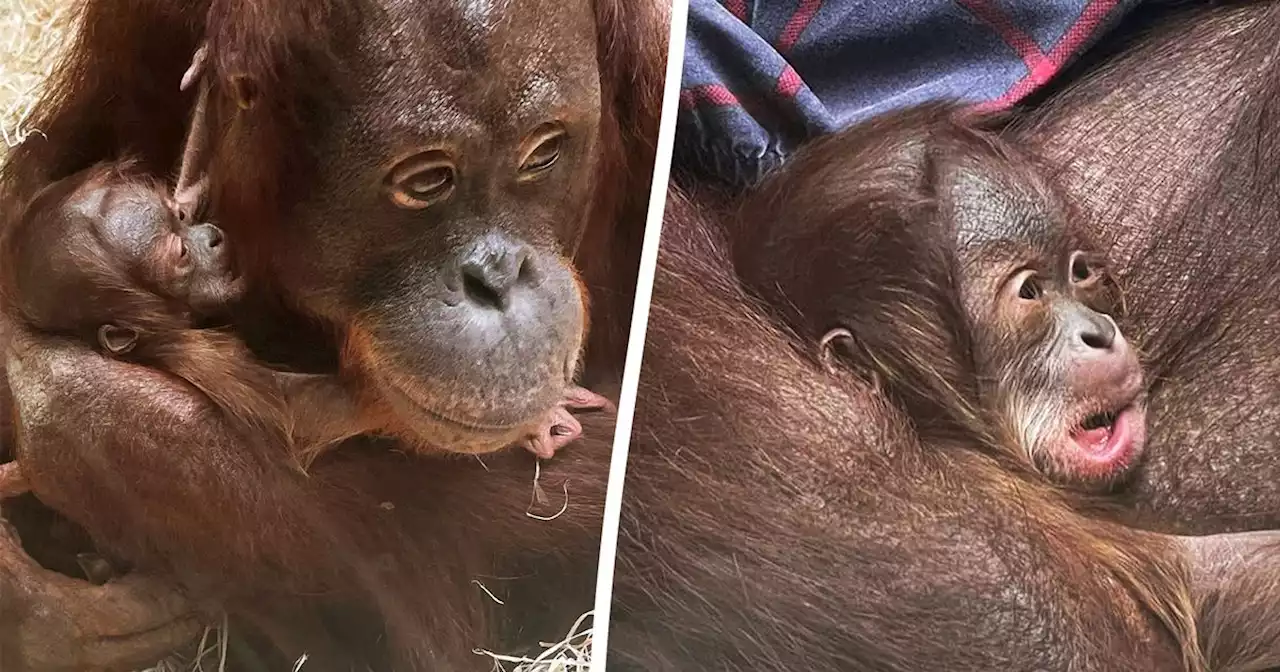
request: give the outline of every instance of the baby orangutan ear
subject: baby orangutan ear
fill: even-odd
[[[837,367],[835,361],[839,354],[839,350],[843,350],[847,353],[852,351],[856,346],[855,339],[849,330],[842,328],[830,329],[820,340],[818,356],[819,361],[828,372],[834,372]]]
[[[874,357],[870,357],[863,344],[847,329],[840,327],[827,331],[819,341],[818,360],[828,373],[834,373],[840,368],[852,369],[874,388],[880,389],[882,385],[881,373],[867,364],[852,364],[859,360],[865,361],[869,359],[875,361]],[[843,357],[844,363],[839,362]]]
[[[139,336],[134,329],[107,324],[100,327],[98,331],[98,339],[100,344],[105,350],[114,355],[120,355],[130,352],[136,345]]]

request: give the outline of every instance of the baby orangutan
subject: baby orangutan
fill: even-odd
[[[1068,209],[1033,162],[996,138],[954,123],[944,113],[924,111],[904,114],[919,124],[893,127],[876,146],[845,147],[839,135],[814,144],[784,169],[800,174],[845,155],[867,162],[867,184],[790,180],[784,196],[765,187],[740,209],[741,227],[752,231],[735,249],[739,271],[754,288],[791,313],[817,341],[822,361],[849,363],[871,378],[917,422],[919,432],[946,434],[949,421],[978,425],[1037,471],[1062,484],[1082,490],[1104,490],[1129,475],[1142,454],[1145,437],[1144,374],[1137,354],[1111,318],[1121,309],[1121,296],[1096,248],[1070,225]],[[792,257],[805,260],[800,267],[775,261]]]
[[[226,331],[204,327],[226,316],[244,289],[222,230],[210,223],[195,223],[181,213],[162,183],[136,175],[128,163],[100,164],[50,185],[32,200],[20,221],[4,236],[7,314],[24,328],[90,345],[106,355],[166,371],[194,385],[226,412],[258,430],[280,429],[287,437],[293,428],[304,428],[307,437],[291,436],[290,443],[304,459],[329,443],[372,429],[361,422],[356,403],[334,377],[276,372],[258,363],[241,341]]]

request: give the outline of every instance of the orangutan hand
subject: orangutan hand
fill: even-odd
[[[520,444],[527,450],[542,459],[548,459],[554,456],[557,450],[580,437],[582,433],[582,426],[574,416],[571,410],[588,411],[596,410],[616,413],[616,407],[609,399],[581,387],[574,386],[568,390],[559,405],[550,411],[540,426]]]
[[[0,670],[7,672],[126,672],[148,666],[194,640],[204,627],[191,606],[170,588],[141,576],[127,576],[98,587],[39,567],[24,551],[12,526],[0,517]]]

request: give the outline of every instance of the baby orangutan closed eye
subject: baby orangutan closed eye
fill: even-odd
[[[1145,440],[1145,382],[1138,354],[1113,321],[1123,308],[1120,293],[1097,249],[1070,226],[1068,210],[1034,163],[996,139],[949,122],[898,130],[899,141],[868,149],[868,184],[815,186],[866,195],[823,216],[794,213],[794,202],[824,203],[828,194],[787,195],[791,210],[776,224],[760,221],[769,215],[764,208],[743,207],[744,226],[759,232],[736,250],[742,274],[763,294],[775,293],[817,339],[823,360],[833,364],[836,355],[868,374],[915,419],[922,433],[945,429],[945,416],[982,429],[1053,481],[1082,490],[1103,490],[1125,478],[1139,461]],[[765,257],[786,257],[779,244],[826,250],[806,257],[805,268],[779,268]],[[795,305],[818,285],[831,305]],[[804,157],[796,159],[791,170],[805,170]],[[833,149],[820,145],[815,160]],[[778,197],[768,192],[759,195],[762,202]],[[849,263],[857,249],[861,263]]]

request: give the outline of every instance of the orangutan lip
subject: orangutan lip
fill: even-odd
[[[444,415],[431,409],[419,406],[420,411],[438,421],[459,427],[477,431],[505,431],[513,429],[518,425],[484,425],[458,420]]]
[[[397,404],[427,416],[438,422],[474,432],[499,434],[513,431],[529,423],[530,419],[504,424],[485,424],[455,419],[442,413],[429,408],[417,402],[392,382],[383,380],[380,387],[393,395]]]

